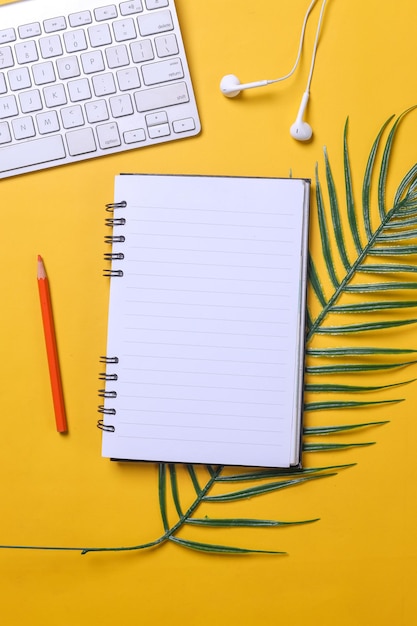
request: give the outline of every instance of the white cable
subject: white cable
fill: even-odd
[[[319,40],[319,36],[323,19],[324,11],[327,0],[323,0],[322,6],[321,7],[315,39],[311,63],[309,75],[305,92],[309,92],[313,75],[314,68],[317,51],[318,44]]]
[[[267,84],[271,84],[283,81],[292,76],[297,68],[300,60],[304,39],[307,22],[310,14],[317,0],[312,0],[305,15],[301,32],[297,56],[293,67],[289,73],[277,79],[267,80]],[[317,50],[319,35],[323,18],[324,10],[327,0],[323,0],[318,23],[313,51],[312,61],[306,90],[309,91],[313,73],[316,54]]]
[[[299,42],[299,46],[297,56],[293,67],[289,73],[281,77],[276,79],[268,80],[267,83],[270,84],[283,81],[292,76],[297,68],[299,63],[303,46],[305,32],[308,19],[311,12],[317,0],[312,0],[309,6],[305,15],[303,23]]]

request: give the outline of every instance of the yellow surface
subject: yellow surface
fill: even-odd
[[[119,467],[100,457],[100,433],[96,428],[98,356],[104,352],[108,285],[103,276],[104,204],[112,199],[114,175],[120,171],[281,176],[313,177],[317,161],[324,181],[322,147],[328,147],[338,188],[343,192],[342,136],[345,119],[349,116],[353,175],[360,182],[369,149],[383,121],[417,103],[415,67],[417,8],[415,1],[329,0],[314,76],[308,116],[315,138],[308,146],[294,142],[289,135],[306,82],[318,6],[312,15],[301,68],[290,81],[229,100],[219,94],[218,82],[225,73],[235,73],[245,82],[284,75],[292,66],[307,0],[252,2],[239,0],[176,0],[204,129],[198,138],[1,181],[2,301],[0,317],[1,348],[0,543],[57,546],[126,546],[154,539],[162,533],[157,496],[157,477],[154,465]],[[324,463],[358,462],[356,466],[324,481],[215,510],[215,514],[288,519],[320,517],[322,521],[304,527],[255,531],[210,531],[205,538],[214,542],[288,551],[288,556],[222,557],[198,554],[170,544],[149,552],[81,555],[75,552],[0,550],[0,618],[3,625],[75,626],[125,624],[255,625],[308,624],[315,626],[399,626],[417,623],[416,580],[416,389],[417,382],[401,388],[402,405],[364,411],[362,419],[389,419],[391,423],[361,437],[378,442],[376,446],[316,459]],[[67,437],[55,433],[36,282],[36,254],[43,254],[51,282],[70,432]],[[416,160],[417,112],[404,120],[395,147],[392,175],[396,183]],[[391,333],[392,344],[417,348],[414,326]],[[417,377],[415,366],[403,378]],[[187,536],[202,539],[195,531]]]

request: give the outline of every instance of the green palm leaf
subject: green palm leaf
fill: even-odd
[[[413,278],[416,268],[410,255],[417,253],[417,238],[412,227],[417,226],[417,164],[410,169],[403,178],[388,209],[387,181],[393,145],[398,127],[406,112],[395,120],[384,143],[384,135],[394,118],[390,118],[382,127],[370,151],[362,185],[362,211],[359,215],[355,205],[347,135],[348,121],[345,126],[343,146],[347,231],[328,154],[324,149],[324,163],[330,218],[329,222],[324,193],[316,166],[316,195],[317,219],[322,247],[322,257],[318,265],[310,254],[308,263],[309,303],[307,314],[306,392],[320,394],[318,402],[305,401],[306,415],[319,415],[324,411],[332,410],[348,414],[353,410],[401,403],[402,398],[370,398],[353,400],[350,395],[383,393],[388,390],[410,382],[410,379],[376,385],[363,383],[363,376],[368,373],[400,370],[417,362],[412,358],[417,350],[376,345],[358,346],[351,342],[329,347],[315,346],[314,342],[320,337],[355,337],[360,333],[380,334],[390,329],[400,329],[416,323],[417,319],[400,317],[401,313],[417,306],[417,301],[410,297],[416,287]],[[216,518],[194,514],[208,506],[266,496],[284,489],[298,487],[315,480],[333,476],[340,470],[351,466],[347,464],[341,466],[313,467],[290,471],[261,469],[249,471],[237,468],[231,473],[224,468],[198,468],[188,467],[179,482],[177,466],[169,465],[171,498],[177,518],[168,528],[165,504],[160,507],[166,537],[183,547],[206,552],[235,554],[244,549],[190,541],[177,536],[177,531],[188,526],[229,529],[240,527],[255,528],[304,524],[315,520],[287,521],[239,518]],[[329,441],[329,437],[341,437],[386,424],[387,419],[327,426],[306,424],[304,428],[304,456],[319,452],[334,452],[370,446],[375,442],[351,441]],[[180,504],[180,482],[183,491],[188,481],[194,492],[194,497],[185,514]],[[344,320],[346,315],[361,316],[361,320],[350,323],[333,321],[335,313]],[[372,186],[377,179],[377,217],[372,205]],[[165,471],[160,471],[160,492],[167,494]],[[343,376],[359,375],[362,385],[344,381]],[[375,282],[364,282],[359,279],[364,275],[378,277]],[[232,491],[217,490],[225,484],[236,485]],[[338,383],[329,383],[327,376],[338,374]],[[377,297],[381,291],[389,295],[383,301]],[[348,238],[352,243],[356,254],[349,251]],[[309,441],[310,437],[317,438],[326,437],[325,441]],[[405,259],[400,265],[394,259],[399,256]],[[369,261],[378,256],[378,265]],[[383,150],[378,170],[378,154]],[[312,377],[324,380],[312,383]],[[384,281],[382,276],[390,276],[390,281]],[[319,362],[316,366],[311,363],[311,359]]]
[[[293,471],[285,469],[264,469],[247,472],[240,472],[233,474],[223,474],[218,476],[217,479],[218,484],[224,483],[249,482],[255,482],[260,480],[282,478],[283,476],[287,477],[291,475],[304,475],[319,474],[327,472],[332,472],[354,466],[355,463],[351,464],[347,464],[322,467],[316,467],[297,469]]]
[[[388,423],[388,421],[378,421],[376,422],[370,422],[354,424],[346,424],[338,426],[325,426],[307,427],[303,430],[305,435],[316,436],[323,435],[345,433],[343,432],[359,429],[371,427],[371,426],[384,425]]]
[[[404,400],[383,395],[415,379],[401,377],[403,370],[417,363],[414,348],[403,349],[383,344],[384,337],[403,331],[417,322],[417,318],[406,316],[407,310],[417,308],[417,299],[414,300],[417,245],[417,162],[406,172],[390,200],[387,193],[391,157],[397,130],[410,109],[395,119],[391,117],[382,126],[369,152],[361,187],[361,208],[356,205],[348,140],[348,120],[344,127],[343,148],[344,204],[339,201],[336,181],[328,152],[324,148],[324,168],[326,195],[320,179],[318,164],[315,169],[315,199],[318,236],[321,243],[321,257],[316,259],[311,252],[308,261],[308,296],[305,383],[305,421],[303,435],[303,468],[290,470],[227,468],[220,466],[182,466],[162,463],[158,465],[158,493],[162,532],[155,540],[134,546],[99,547],[0,546],[6,548],[53,550],[76,550],[82,553],[142,550],[169,544],[208,554],[284,554],[273,550],[269,551],[225,545],[217,542],[191,540],[183,535],[193,528],[201,533],[232,532],[234,528],[256,529],[303,525],[317,520],[287,520],[255,519],[236,516],[214,517],[208,514],[212,507],[221,507],[225,502],[238,506],[242,501],[255,497],[277,497],[277,492],[290,488],[298,488],[324,478],[334,477],[339,471],[351,467],[354,463],[315,467],[310,465],[311,454],[334,453],[368,447],[375,442],[360,441],[361,433],[386,423],[384,419],[356,423],[347,417],[357,409],[383,411]],[[313,420],[330,409],[338,415],[337,425],[316,424]],[[376,385],[365,378],[375,373],[391,375],[389,379]],[[358,345],[356,339],[364,333],[369,338],[366,346]],[[351,434],[352,441],[344,441],[345,434]],[[376,184],[376,203],[372,198]],[[308,397],[315,393],[315,402]]]
[[[303,449],[308,452],[334,452],[344,450],[351,448],[357,448],[369,446],[375,444],[375,442],[367,442],[345,443],[313,443],[305,442]]]
[[[347,138],[348,120],[347,120],[345,125],[344,134],[344,163],[345,183],[346,205],[350,229],[356,250],[357,254],[360,255],[362,251],[362,246],[359,231],[355,205],[353,191],[353,186]]]
[[[244,554],[285,554],[285,552],[270,551],[262,550],[249,549],[204,543],[181,539],[176,537],[170,537],[171,541],[176,543],[181,546],[184,547],[201,552],[216,554],[241,555]]]

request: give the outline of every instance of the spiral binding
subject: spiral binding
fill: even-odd
[[[105,225],[112,228],[118,226],[122,226],[126,224],[126,219],[124,218],[106,218],[105,221]]]
[[[105,205],[105,207],[106,211],[113,212],[114,210],[115,209],[120,208],[124,208],[127,206],[127,202],[125,201],[120,201],[122,202],[113,203],[109,203]]]
[[[104,254],[104,258],[106,261],[119,260],[124,260],[124,258],[125,258],[123,253],[106,253]]]
[[[111,357],[105,356],[101,356],[100,359],[100,363],[107,364],[117,364],[119,363],[119,359],[117,356]]]
[[[107,408],[103,405],[99,405],[98,410],[98,411],[104,415],[116,415],[116,410],[113,408]]]
[[[119,226],[124,226],[126,223],[126,218],[122,217],[105,218],[105,225],[110,228],[113,228]],[[107,268],[103,270],[103,275],[108,278],[119,277],[123,277],[123,270],[119,269]],[[113,235],[105,237],[105,244],[112,245],[116,243],[123,243],[126,238],[122,235]],[[106,261],[115,261],[124,260],[124,254],[120,252],[119,253],[112,252],[103,254]],[[127,202],[125,201],[106,204],[106,211],[113,212],[117,209],[127,207]]]
[[[117,392],[115,391],[108,391],[105,389],[99,389],[98,392],[99,397],[106,398],[117,398]]]
[[[98,390],[98,396],[102,398],[109,399],[117,398],[117,392],[114,390],[108,390],[103,388]],[[110,357],[108,356],[100,356],[100,363],[108,365],[117,365],[119,362],[119,358],[115,356]],[[97,427],[102,430],[108,432],[115,432],[115,425],[105,423],[103,419],[97,421]],[[115,373],[100,372],[99,379],[103,381],[117,381],[119,376]],[[116,415],[116,410],[110,407],[106,407],[103,405],[98,405],[98,412],[106,416],[112,416]]]
[[[114,243],[123,243],[125,242],[125,238],[123,235],[113,236],[115,235],[111,235],[109,236],[105,236],[105,243],[111,245]]]
[[[97,423],[97,427],[101,430],[107,432],[115,432],[115,426],[106,424],[104,422],[102,419],[99,419]]]
[[[117,381],[118,379],[118,375],[115,373],[109,374],[106,372],[101,372],[99,375],[99,380],[108,382],[111,381]]]
[[[113,277],[123,277],[123,270],[117,269],[119,270],[108,269],[104,269],[103,272],[103,276],[112,278]]]
[[[126,219],[122,217],[105,218],[105,225],[110,228],[122,226],[126,225]],[[124,254],[121,252],[114,252],[104,253],[104,260],[111,262],[124,260]],[[106,399],[113,399],[117,398],[117,391],[100,388],[98,391],[98,397]],[[105,244],[110,245],[117,243],[124,243],[125,239],[124,235],[113,235],[105,236]],[[103,270],[104,277],[123,277],[123,269],[107,268]],[[108,432],[115,432],[116,428],[113,424],[105,423],[104,419],[100,418],[97,423],[97,427],[103,431]],[[105,204],[106,211],[113,213],[118,209],[128,206],[125,200],[120,202]],[[117,373],[108,373],[105,371],[99,373],[99,380],[107,382],[117,381],[118,377]],[[116,409],[100,404],[97,411],[104,416],[112,416],[116,415]],[[117,365],[119,362],[119,358],[115,356],[100,356],[100,363],[107,365]]]

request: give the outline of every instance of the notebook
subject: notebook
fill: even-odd
[[[106,221],[109,228],[106,276],[110,276],[107,349],[101,378],[106,382],[101,394],[102,455],[110,459],[274,467],[300,466],[301,459],[301,428],[302,420],[307,250],[310,181],[302,179],[177,175],[122,174],[116,177],[114,202],[106,207],[113,212]]]

